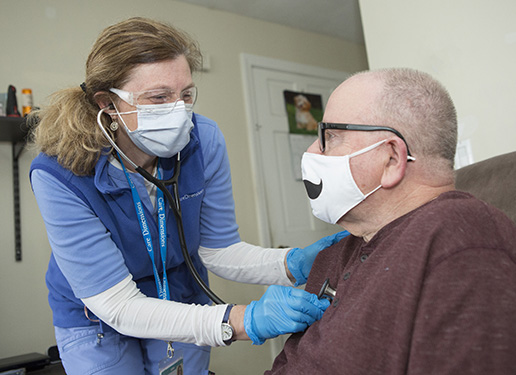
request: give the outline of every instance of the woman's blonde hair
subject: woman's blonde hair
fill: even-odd
[[[192,73],[201,69],[202,57],[197,43],[185,33],[169,25],[148,19],[138,17],[129,19],[108,27],[98,37],[86,62],[86,79],[83,85],[59,91],[52,95],[49,106],[33,114],[33,121],[38,123],[32,133],[32,139],[37,148],[47,155],[56,156],[59,163],[77,175],[86,175],[91,174],[103,150],[111,150],[110,145],[97,124],[98,105],[94,95],[100,92],[108,92],[110,88],[122,87],[130,79],[133,69],[141,64],[157,62],[174,59],[182,55],[186,57]],[[114,136],[108,126],[111,121],[109,116],[105,115],[102,122],[107,131]]]

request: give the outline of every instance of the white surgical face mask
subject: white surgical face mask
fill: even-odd
[[[349,155],[341,156],[327,156],[319,154],[307,153],[305,152],[302,159],[302,171],[303,181],[309,197],[312,210],[314,216],[327,223],[336,224],[340,218],[382,186],[380,185],[367,194],[364,195],[358,187],[351,173],[350,166],[350,158],[364,153],[377,147],[387,140],[383,140],[370,146]]]
[[[181,151],[190,142],[190,133],[194,126],[192,120],[192,104],[185,104],[184,101],[178,101],[174,103],[170,103],[151,105],[136,105],[136,111],[122,112],[117,112],[129,137],[137,147],[149,155],[165,158],[169,158]],[[122,115],[132,113],[137,113],[138,128],[133,131],[129,130],[124,121]]]

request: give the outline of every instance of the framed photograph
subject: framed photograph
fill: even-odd
[[[284,97],[288,120],[289,128],[289,133],[294,134],[317,135],[317,123],[321,121],[323,116],[322,99],[321,95],[284,90]]]

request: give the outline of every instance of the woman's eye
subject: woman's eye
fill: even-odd
[[[167,90],[156,90],[154,91],[150,91],[142,94],[138,99],[138,104],[162,104],[172,102],[173,93]]]
[[[157,96],[156,95],[155,100],[161,101],[165,101],[167,100],[167,96]]]
[[[169,101],[169,96],[165,95],[155,95],[151,97],[150,100],[152,103],[157,104],[168,103]]]
[[[185,92],[184,91],[181,95],[181,99],[186,102],[191,102],[193,99],[193,94],[189,91]]]

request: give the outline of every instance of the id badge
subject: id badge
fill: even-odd
[[[159,362],[159,375],[183,375],[183,356],[181,350],[174,350],[173,357],[167,356]]]

